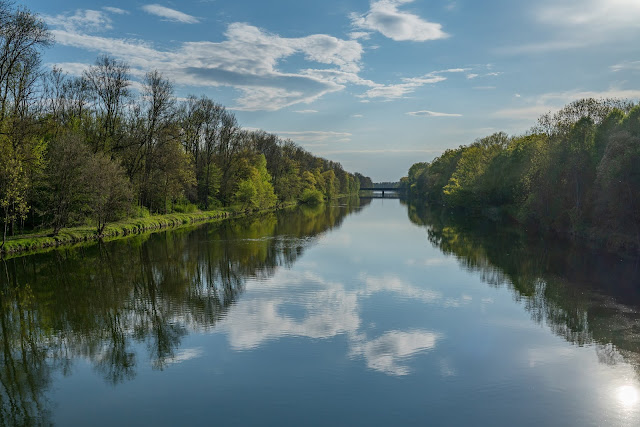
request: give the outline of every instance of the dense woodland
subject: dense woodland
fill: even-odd
[[[37,15],[6,0],[0,0],[0,221],[3,227],[3,246],[6,236],[32,229],[52,228],[54,233],[68,226],[90,222],[96,224],[99,235],[107,222],[124,217],[235,205],[242,209],[258,209],[292,201],[315,202],[358,191],[360,185],[371,185],[371,180],[361,175],[347,173],[340,164],[315,156],[294,143],[265,132],[242,130],[232,111],[204,96],[178,100],[171,82],[158,71],[150,70],[140,83],[131,81],[128,64],[103,55],[80,76],[72,76],[59,69],[44,70],[41,64],[42,51],[54,42],[45,24]]]
[[[431,162],[414,164],[401,183],[409,189],[411,197],[475,215],[482,215],[497,219],[505,217],[536,229],[593,240],[615,250],[634,252],[640,251],[640,106],[628,101],[584,99],[570,104],[555,114],[550,113],[540,117],[536,126],[524,136],[510,136],[500,132],[478,140],[472,144],[448,150]]]

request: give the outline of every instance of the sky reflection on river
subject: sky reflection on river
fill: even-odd
[[[64,425],[160,424],[209,424],[213,418],[227,425],[269,424],[342,425],[436,424],[539,425],[633,425],[640,422],[638,311],[633,266],[619,264],[603,269],[604,258],[554,244],[541,248],[505,230],[482,230],[400,204],[398,200],[373,200],[369,206],[352,205],[269,215],[262,218],[167,233],[85,249],[10,260],[5,264],[12,282],[3,282],[3,338],[2,369],[3,417]],[[606,279],[618,282],[620,287],[610,287]]]

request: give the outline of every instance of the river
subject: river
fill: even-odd
[[[0,261],[1,318],[0,389],[2,425],[383,425],[564,425],[640,425],[640,269],[638,263],[490,224],[480,224],[388,199],[343,199],[328,207],[302,208],[26,256]]]

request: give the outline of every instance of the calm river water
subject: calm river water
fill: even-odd
[[[61,426],[164,425],[564,425],[640,425],[640,265],[555,242],[531,239],[508,230],[461,221],[392,199],[353,199],[328,207],[300,209],[105,243],[0,261],[0,392],[2,425],[56,424]]]

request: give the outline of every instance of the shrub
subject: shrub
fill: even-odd
[[[305,189],[300,197],[300,202],[304,204],[315,205],[320,204],[324,202],[324,198],[323,194],[319,190],[311,189]]]

